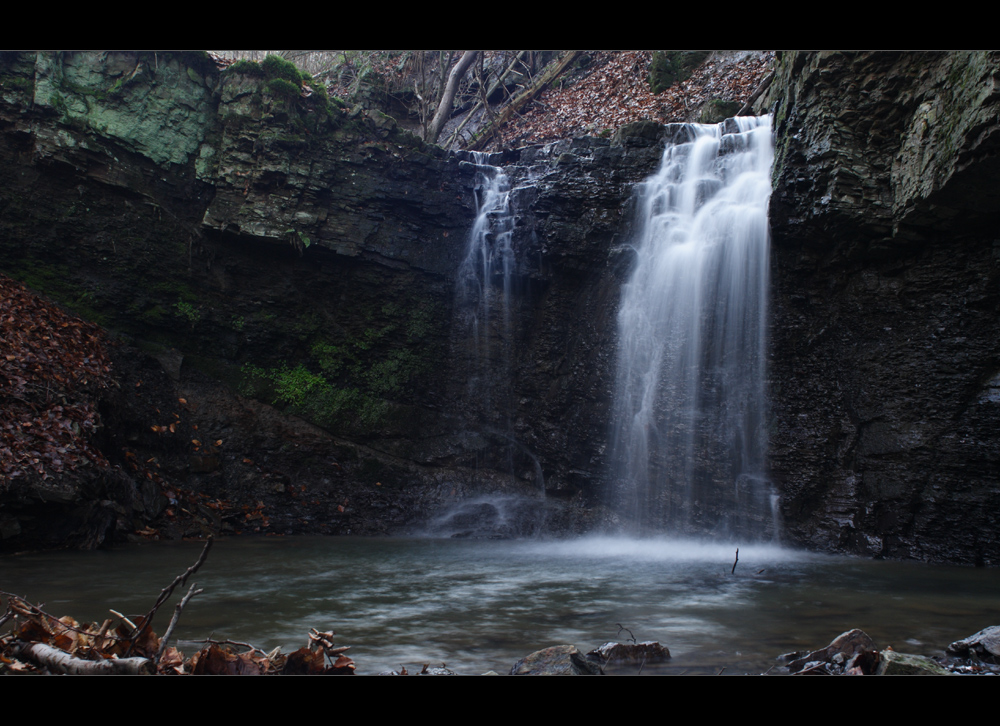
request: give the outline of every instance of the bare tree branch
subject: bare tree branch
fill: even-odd
[[[478,55],[480,51],[465,51],[460,59],[449,75],[445,90],[432,120],[427,129],[424,140],[429,143],[435,143],[447,119],[450,115],[459,83]]]

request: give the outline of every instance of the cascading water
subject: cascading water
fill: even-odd
[[[474,373],[470,377],[470,396],[479,398],[485,411],[491,407],[491,373],[490,327],[491,301],[496,295],[492,288],[495,277],[502,276],[502,283],[499,310],[503,335],[508,339],[510,334],[510,316],[509,303],[514,263],[512,240],[514,221],[509,208],[510,180],[501,168],[488,165],[488,155],[480,152],[471,152],[476,169],[475,176],[477,211],[475,220],[469,234],[466,256],[458,272],[458,293],[460,306],[464,311],[474,345]],[[502,355],[505,369],[509,367],[509,345],[503,345]]]
[[[612,434],[613,488],[610,503],[624,515],[635,532],[703,533],[753,539],[777,538],[776,497],[765,473],[765,391],[769,237],[767,215],[772,155],[770,118],[734,118],[718,125],[676,125],[658,172],[638,186],[634,273],[624,287],[619,312],[619,347]]]

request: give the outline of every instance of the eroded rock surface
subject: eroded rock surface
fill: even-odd
[[[780,492],[787,537],[799,545],[870,555],[996,564],[1000,559],[1000,542],[995,535],[1000,514],[1000,409],[996,389],[1000,351],[1000,245],[995,238],[1000,212],[997,195],[1000,96],[995,80],[1000,61],[996,53],[886,53],[783,53],[769,101],[776,106],[776,157],[772,200],[771,468]]]

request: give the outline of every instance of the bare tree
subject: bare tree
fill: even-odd
[[[477,58],[479,51],[465,51],[456,65],[452,68],[438,104],[433,118],[427,128],[424,140],[429,143],[436,143],[438,137],[452,111],[455,95],[461,80]]]

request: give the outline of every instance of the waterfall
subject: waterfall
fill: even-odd
[[[619,344],[612,427],[612,488],[610,502],[635,532],[710,533],[716,536],[762,539],[777,538],[777,498],[766,475],[766,360],[769,236],[767,216],[772,155],[770,118],[734,118],[717,125],[671,125],[674,142],[665,149],[659,171],[637,187],[637,217],[632,245],[636,258],[631,278],[623,288],[618,318]]]
[[[485,411],[491,408],[491,377],[501,372],[491,370],[490,328],[491,298],[498,297],[493,290],[495,277],[501,277],[500,313],[502,330],[505,340],[510,338],[510,315],[509,304],[514,263],[512,240],[514,221],[509,208],[510,180],[501,168],[487,165],[488,153],[471,152],[475,168],[476,216],[469,234],[465,257],[458,271],[458,294],[460,307],[464,309],[474,346],[474,374],[469,378],[470,395],[479,398]],[[505,370],[509,369],[509,345],[503,344],[502,356]]]

